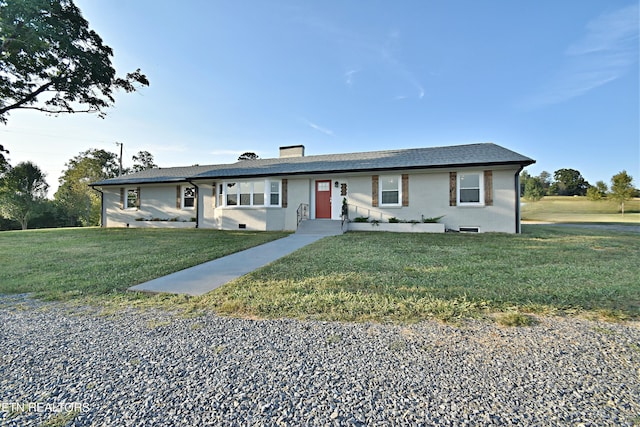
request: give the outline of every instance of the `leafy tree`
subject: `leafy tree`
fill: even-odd
[[[524,197],[526,185],[527,181],[531,178],[531,175],[525,170],[523,170],[520,175],[519,179],[520,183],[520,197]]]
[[[600,180],[596,182],[595,186],[590,186],[587,190],[587,194],[586,192],[587,197],[591,200],[600,200],[605,197],[608,191],[608,188],[605,182]]]
[[[624,215],[624,207],[625,201],[629,200],[633,197],[634,189],[632,184],[633,180],[632,176],[628,175],[626,171],[624,170],[611,177],[611,191],[609,195],[611,199],[612,199],[619,203],[622,215]]]
[[[256,153],[250,152],[246,152],[242,154],[241,154],[238,159],[239,161],[248,160],[255,160],[259,158],[259,157]]]
[[[10,153],[4,147],[4,146],[0,144],[0,189],[2,185],[5,172],[9,171],[11,167],[8,161],[4,156],[3,153]],[[16,221],[2,217],[2,213],[0,209],[0,230],[16,229],[19,227],[16,222]],[[2,202],[0,199],[0,203]]]
[[[3,153],[9,154],[9,151],[5,149],[3,145],[0,144],[0,177],[1,177],[3,173],[7,171],[10,167],[10,166],[7,159],[5,158]]]
[[[596,182],[595,186],[602,197],[606,197],[607,194],[609,190],[607,185],[604,181],[600,180]]]
[[[104,179],[118,176],[119,168],[118,156],[114,153],[99,149],[91,149],[81,153],[73,158],[66,164],[67,168],[59,180],[60,186],[54,197],[57,202],[67,210],[69,225],[99,225],[100,220],[101,204],[99,194],[87,186],[93,182]]]
[[[142,86],[148,86],[149,82],[139,69],[122,77],[118,77],[111,63],[112,49],[104,43],[98,34],[92,30],[72,0],[0,0],[0,122],[6,123],[8,113],[15,109],[30,109],[52,114],[90,112],[104,118],[104,109],[114,104],[114,90],[120,89],[132,93]]]
[[[133,168],[133,172],[139,172],[148,169],[156,168],[158,167],[154,162],[154,158],[152,154],[147,151],[140,151],[131,158],[134,162]]]
[[[549,190],[554,194],[566,196],[585,195],[586,191],[589,186],[588,182],[584,180],[579,171],[572,169],[560,169],[554,172],[554,177],[555,181]]]
[[[552,183],[552,176],[549,172],[545,171],[543,171],[539,174],[538,178],[539,178],[544,190],[546,196],[547,193],[548,194],[549,189]]]
[[[56,201],[48,199],[43,199],[37,206],[36,213],[29,223],[29,228],[55,228],[73,225],[78,225],[76,224],[69,224],[68,214],[66,208]]]
[[[543,186],[541,179],[538,177],[530,177],[525,184],[524,198],[528,200],[534,201],[538,201],[544,197],[546,193]]]
[[[539,200],[546,195],[549,194],[548,191],[551,184],[551,175],[547,171],[542,171],[538,177],[531,176],[527,171],[523,171],[520,176],[520,196],[533,201]],[[527,192],[527,183],[529,186],[529,192]],[[530,182],[531,180],[535,180],[535,182]]]
[[[602,195],[595,186],[592,186],[587,189],[586,195],[589,200],[595,201],[600,200],[602,199]]]
[[[0,189],[0,210],[6,218],[13,219],[19,222],[23,230],[27,229],[29,220],[35,212],[39,203],[46,197],[48,186],[45,179],[45,175],[36,165],[31,162],[22,162],[17,165],[8,171],[2,180],[2,186]]]
[[[0,216],[0,230],[20,230],[21,228],[20,224],[17,221]]]

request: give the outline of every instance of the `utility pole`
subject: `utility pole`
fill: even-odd
[[[119,165],[119,172],[118,176],[121,176],[123,167],[122,165],[123,149],[123,143],[115,142],[115,144],[120,146]]]

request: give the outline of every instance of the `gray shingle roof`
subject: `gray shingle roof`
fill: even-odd
[[[536,162],[535,160],[492,143],[482,143],[465,145],[393,150],[283,158],[248,160],[240,161],[232,164],[163,168],[158,168],[92,183],[96,186],[147,183],[158,183],[181,182],[191,179],[214,178],[240,178],[325,173],[376,171],[407,169],[421,169],[491,165],[504,165],[511,164],[525,166]]]

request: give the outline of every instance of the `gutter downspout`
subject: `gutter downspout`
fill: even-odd
[[[196,203],[195,209],[196,213],[196,224],[195,228],[199,228],[199,223],[200,217],[199,213],[200,209],[200,205],[203,203],[199,203],[199,186],[190,180],[187,180],[187,182],[194,186],[196,193],[195,195]]]
[[[520,185],[519,176],[524,167],[522,164],[516,172],[514,177],[515,193],[516,196],[515,201],[515,230],[516,234],[520,234],[521,232],[520,205],[521,205],[520,200]]]
[[[100,193],[101,205],[101,212],[100,227],[103,228],[105,227],[104,207],[104,192],[101,190],[93,186],[90,186],[92,190],[96,191]]]

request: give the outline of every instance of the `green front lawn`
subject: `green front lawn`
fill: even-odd
[[[0,232],[0,258],[2,265],[0,272],[0,293],[13,293],[34,292],[39,296],[51,299],[69,298],[75,296],[93,296],[125,292],[128,287],[284,236],[288,233],[238,232],[192,229],[122,229],[80,228]]]
[[[202,297],[200,305],[225,313],[264,317],[289,317],[340,320],[414,321],[429,318],[450,319],[481,315],[497,311],[516,311],[549,314],[587,312],[620,319],[640,316],[640,284],[638,265],[640,257],[640,235],[554,227],[525,226],[523,235],[489,234],[413,234],[363,232],[327,238]]]
[[[640,318],[640,284],[637,261],[640,257],[640,234],[550,226],[524,226],[522,235],[493,234],[416,234],[361,232],[326,238],[201,297],[153,296],[124,292],[129,286],[286,235],[282,233],[139,229],[67,229],[0,233],[0,257],[3,267],[0,271],[0,293],[34,292],[44,298],[71,299],[79,302],[111,306],[159,306],[192,312],[211,310],[228,315],[271,318],[284,317],[357,321],[416,321],[432,318],[448,320],[489,315],[493,313],[590,314],[616,319]]]

